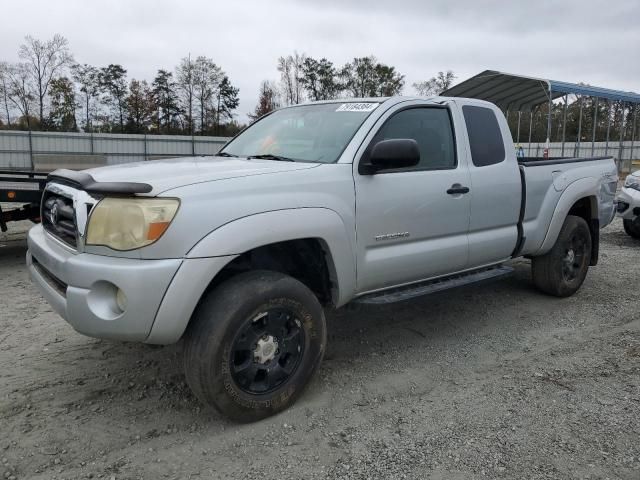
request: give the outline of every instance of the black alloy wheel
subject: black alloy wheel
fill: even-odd
[[[304,335],[301,322],[292,310],[284,308],[272,308],[264,312],[259,313],[255,318],[249,320],[236,337],[231,348],[230,368],[232,377],[240,389],[251,394],[262,394],[271,392],[288,380],[297,368],[304,353]]]

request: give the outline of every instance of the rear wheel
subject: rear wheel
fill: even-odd
[[[625,230],[627,234],[636,239],[640,239],[640,217],[636,217],[634,220],[628,219],[623,219],[623,225]]]
[[[566,297],[575,293],[581,286],[587,274],[591,256],[592,243],[590,231],[586,221],[580,217],[569,215],[565,220],[555,244],[549,252],[544,255],[532,258],[532,275],[534,283],[540,290],[548,294],[560,297]]]
[[[207,294],[197,309],[185,337],[185,374],[188,383],[198,398],[206,404],[213,406],[226,416],[238,421],[254,421],[274,414],[293,404],[312,377],[322,359],[326,342],[326,332],[324,312],[315,295],[302,282],[281,273],[266,271],[255,271],[237,275]]]

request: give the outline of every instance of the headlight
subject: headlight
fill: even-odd
[[[161,237],[168,227],[174,217],[179,206],[179,200],[171,198],[104,198],[92,210],[88,225],[86,240],[86,245],[101,245],[109,247],[115,250],[131,250],[143,247],[152,243]]]
[[[640,178],[636,176],[632,175],[628,175],[625,181],[624,186],[626,188],[631,188],[640,191]]]

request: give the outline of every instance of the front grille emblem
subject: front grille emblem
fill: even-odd
[[[72,248],[77,249],[83,238],[90,209],[98,201],[84,191],[63,185],[48,183],[43,195],[42,208],[43,227],[50,234]],[[82,208],[75,208],[79,204]]]
[[[50,218],[52,225],[56,226],[58,222],[58,204],[54,203],[51,209],[50,214]]]

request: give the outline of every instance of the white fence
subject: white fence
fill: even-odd
[[[91,155],[95,155],[96,163],[117,164],[154,159],[181,156],[204,155],[214,155],[228,141],[226,137],[115,134],[66,133],[43,132],[0,131],[0,170],[31,169],[34,164],[34,157],[51,155],[55,156],[78,157],[80,163],[91,162]],[[549,155],[553,157],[567,156],[578,157],[603,156],[613,156],[618,162],[619,170],[629,172],[640,159],[640,141],[627,141],[623,143],[611,141],[607,146],[605,142],[597,142],[592,146],[591,142],[583,142],[579,145],[574,142],[565,142],[564,149],[561,142],[551,143]],[[545,144],[541,143],[520,143],[524,150],[526,156],[539,157],[543,155]]]
[[[34,156],[60,155],[69,157],[78,156],[86,157],[92,155],[100,158],[102,163],[117,164],[154,159],[181,156],[204,155],[213,155],[227,142],[228,138],[222,137],[154,135],[73,133],[6,131],[0,131],[0,169],[30,169],[34,164]]]

